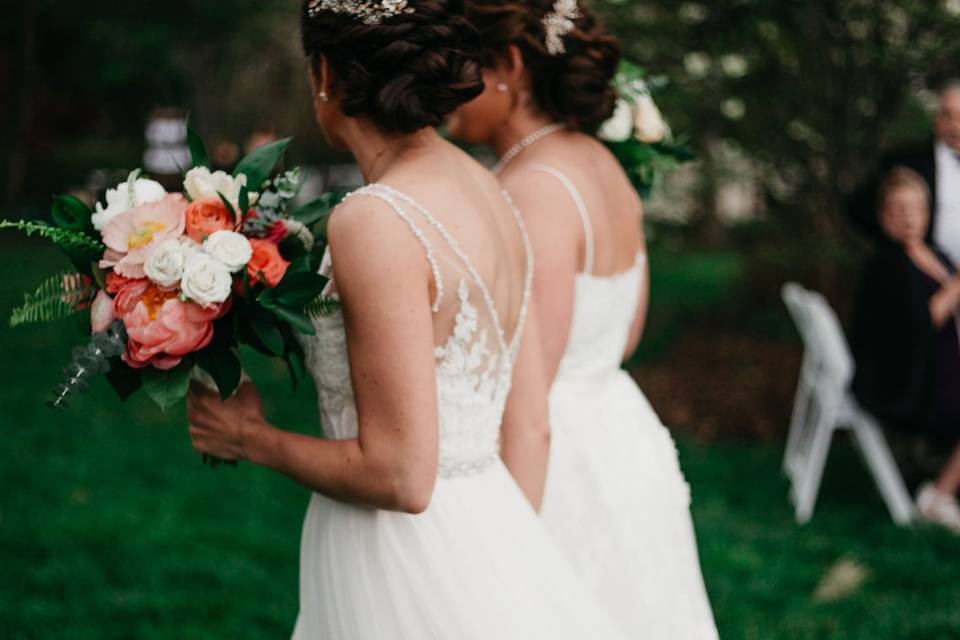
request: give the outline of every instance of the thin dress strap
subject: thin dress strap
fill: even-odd
[[[423,246],[434,277],[437,294],[431,308],[433,313],[438,313],[444,294],[444,287],[434,247],[431,241],[403,209],[395,199],[388,194],[376,189],[376,185],[368,185],[347,195],[344,200],[358,196],[369,196],[381,200],[391,207],[398,217],[409,226],[413,234]]]
[[[593,273],[595,249],[595,242],[592,224],[586,204],[573,182],[561,171],[551,166],[543,164],[534,164],[531,169],[551,175],[561,182],[571,196],[579,214],[584,230],[585,241],[584,260],[584,273],[589,275]]]
[[[523,242],[526,261],[526,270],[523,294],[520,311],[512,340],[510,345],[512,361],[515,361],[519,353],[519,349],[527,318],[530,301],[532,297],[533,278],[535,265],[532,245],[520,212],[508,192],[504,190],[502,194],[513,214]]]

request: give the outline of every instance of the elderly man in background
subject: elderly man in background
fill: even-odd
[[[941,91],[938,110],[935,122],[935,139],[921,147],[892,154],[882,160],[875,180],[871,181],[855,195],[851,212],[854,221],[874,237],[881,233],[876,220],[878,183],[894,167],[901,166],[910,168],[922,177],[929,187],[931,199],[931,221],[927,240],[942,250],[956,264],[960,263],[960,78],[947,83]]]

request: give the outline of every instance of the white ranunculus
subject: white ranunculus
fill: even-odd
[[[232,273],[242,270],[252,258],[252,247],[248,239],[242,234],[227,230],[219,230],[210,235],[203,244],[204,251],[209,255],[219,261]]]
[[[620,98],[617,102],[615,110],[611,117],[603,123],[597,133],[598,137],[603,140],[610,142],[623,142],[630,138],[633,132],[634,124],[633,110],[630,104],[627,100]]]
[[[232,287],[232,277],[227,267],[215,259],[203,253],[196,253],[189,258],[181,280],[181,291],[184,297],[203,306],[209,306],[225,302],[230,295]]]
[[[144,264],[144,272],[149,279],[160,287],[167,288],[175,286],[182,278],[188,259],[188,252],[178,238],[174,238],[161,243]]]
[[[640,96],[637,100],[634,125],[636,138],[640,141],[649,144],[659,142],[668,136],[670,132],[669,128],[658,107],[650,96]]]
[[[184,188],[191,201],[207,198],[218,198],[221,194],[238,210],[239,197],[241,189],[246,186],[247,178],[244,174],[234,177],[222,171],[216,171],[212,173],[205,167],[197,167],[190,170],[186,175],[184,181]]]
[[[115,189],[108,189],[105,195],[106,206],[97,203],[95,212],[92,217],[92,222],[96,230],[101,231],[115,217],[135,207],[161,200],[167,193],[161,184],[147,179],[134,179],[132,195],[130,181],[119,184]]]

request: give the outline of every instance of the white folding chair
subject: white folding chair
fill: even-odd
[[[894,521],[902,525],[912,523],[914,516],[914,506],[878,422],[858,405],[850,389],[855,367],[852,355],[836,315],[823,296],[792,283],[783,288],[783,298],[797,326],[805,347],[804,362],[800,377],[784,461],[784,469],[791,482],[791,497],[798,522],[805,523],[812,517],[825,464],[834,432],[843,429],[849,430],[870,471]]]

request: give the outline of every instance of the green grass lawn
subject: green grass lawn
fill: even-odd
[[[60,414],[42,406],[73,346],[84,338],[75,324],[66,323],[0,332],[4,365],[0,371],[0,487],[0,638],[272,638],[289,636],[296,613],[299,534],[308,493],[283,477],[245,465],[237,470],[204,468],[190,449],[182,409],[164,416],[141,398],[121,406],[102,382]],[[851,449],[840,445],[831,457],[818,510],[811,525],[799,527],[792,521],[777,449],[740,444],[702,445],[681,441],[682,461],[691,484],[703,566],[722,637],[729,639],[939,639],[960,637],[960,586],[957,579],[960,538],[928,529],[901,530],[893,526]],[[309,387],[291,394],[283,372],[259,365],[251,371],[261,383],[271,418],[281,425],[316,430],[315,396]],[[0,313],[20,301],[20,291],[63,265],[42,244],[5,242],[7,263],[21,265],[0,284]],[[870,572],[862,587],[837,602],[817,603],[811,594],[826,571],[843,558],[854,560]]]

